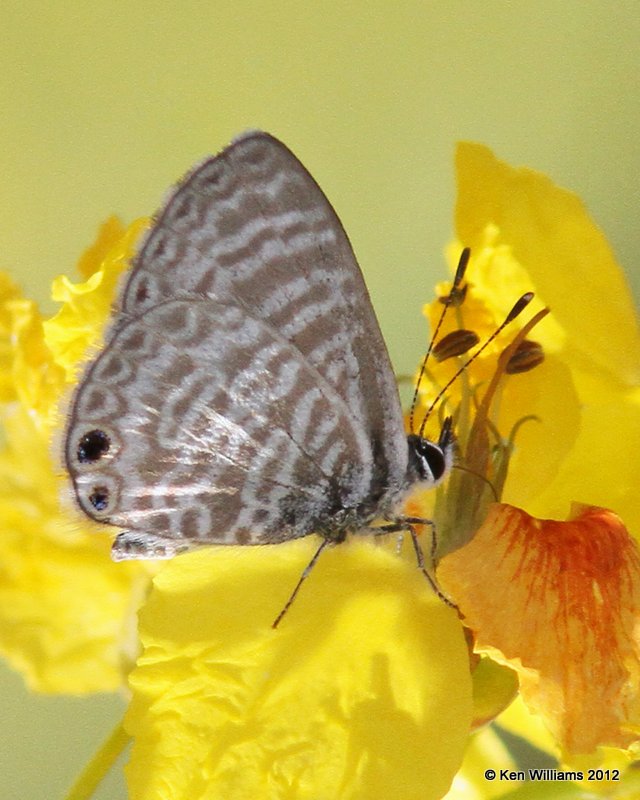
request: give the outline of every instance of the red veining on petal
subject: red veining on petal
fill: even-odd
[[[454,597],[471,628],[475,631],[478,651],[496,652],[520,673],[522,697],[543,716],[561,743],[572,752],[589,752],[602,743],[626,746],[634,737],[625,727],[639,720],[640,646],[637,621],[640,616],[640,557],[637,546],[616,514],[605,509],[585,507],[570,521],[539,520],[514,507],[495,504],[471,544],[445,558],[437,573],[444,589]]]

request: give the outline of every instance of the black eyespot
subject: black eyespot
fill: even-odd
[[[94,488],[89,496],[89,501],[96,511],[102,511],[106,509],[109,499],[109,491],[107,487],[99,486]]]
[[[89,432],[83,435],[78,444],[77,453],[78,461],[82,463],[97,461],[109,451],[110,445],[110,440],[107,434],[103,431],[96,429]]]

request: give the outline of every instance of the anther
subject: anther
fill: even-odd
[[[524,339],[519,345],[507,363],[505,370],[506,374],[515,374],[529,371],[540,365],[544,360],[545,356],[543,348],[539,343],[532,340]]]
[[[448,334],[441,339],[433,348],[433,355],[437,362],[441,362],[454,357],[459,356],[467,352],[479,342],[479,336],[473,331],[465,329],[459,329]]]

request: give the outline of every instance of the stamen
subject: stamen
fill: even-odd
[[[499,356],[497,367],[491,379],[480,404],[476,410],[476,414],[469,437],[469,442],[487,427],[489,416],[489,410],[501,379],[505,371],[506,365],[531,329],[537,325],[549,312],[549,308],[544,308],[527,321],[521,330],[517,333],[512,342]]]
[[[517,317],[526,307],[530,303],[534,296],[534,292],[528,292],[520,297],[504,320],[485,341],[479,349],[461,366],[440,391],[429,407],[423,419],[418,434],[422,436],[427,421],[433,410],[444,396],[450,387],[458,378],[483,351],[495,340],[505,327]],[[510,347],[515,350],[518,345],[514,342],[520,343],[524,337],[523,328]],[[539,318],[540,311],[533,319],[537,322]],[[508,348],[504,351],[501,357],[511,348]],[[544,314],[548,313],[548,309],[545,309]],[[530,320],[529,326],[528,330],[532,325]],[[503,368],[500,368],[501,373]]]
[[[479,336],[473,331],[465,329],[459,329],[448,334],[441,339],[433,348],[433,357],[439,362],[461,355],[467,352],[479,342]]]
[[[506,364],[505,371],[508,374],[516,374],[526,372],[531,370],[543,363],[545,356],[542,345],[532,340],[524,339],[517,348]]]

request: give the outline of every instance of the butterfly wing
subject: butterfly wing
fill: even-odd
[[[137,314],[166,299],[182,295],[206,295],[250,309],[252,315],[267,322],[297,348],[304,358],[331,384],[350,409],[370,443],[372,459],[378,463],[382,477],[394,483],[405,477],[407,448],[400,404],[391,364],[363,278],[346,233],[327,198],[307,170],[282,143],[264,132],[246,134],[218,155],[195,168],[170,197],[141,248],[119,302],[126,314]]]
[[[67,439],[66,459],[80,507],[92,518],[129,529],[118,545],[124,557],[140,544],[144,554],[151,540],[154,548],[167,547],[167,555],[189,546],[216,543],[265,543],[301,536],[318,529],[336,513],[336,502],[356,506],[367,495],[371,466],[368,460],[368,444],[340,396],[282,335],[238,306],[229,306],[212,299],[167,300],[122,326],[90,369],[74,399]]]
[[[100,356],[87,371],[76,394],[67,430],[66,459],[80,505],[92,518],[130,529],[117,540],[116,556],[169,555],[194,543],[276,541],[328,528],[346,511],[363,520],[396,496],[406,480],[407,448],[397,390],[388,356],[355,256],[337,216],[314,180],[290,151],[268,134],[249,134],[194,170],[168,200],[140,250],[119,298],[116,316]]]

